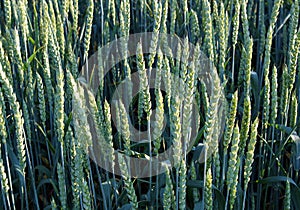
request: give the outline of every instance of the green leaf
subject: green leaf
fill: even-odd
[[[126,204],[124,205],[120,208],[118,209],[121,210],[131,210],[132,209],[132,205],[130,204]]]
[[[300,198],[299,200],[300,196],[300,193],[299,188],[294,186],[293,184],[291,187],[291,198],[294,205],[295,209],[300,209]]]
[[[212,185],[216,198],[215,202],[217,202],[219,207],[219,210],[223,210],[225,205],[225,199],[221,191],[213,185],[213,187]],[[199,180],[188,180],[186,184],[188,186],[186,187],[197,188],[203,188],[203,181]]]
[[[35,58],[38,52],[43,48],[45,47],[41,47],[35,51],[34,52],[27,60],[25,64],[25,66],[26,68],[28,64],[29,65]]]
[[[292,137],[290,138],[292,138],[294,142],[292,152],[293,159],[292,160],[293,165],[294,169],[294,170],[299,171],[300,169],[300,137],[297,135],[292,135]]]
[[[289,133],[290,135],[293,130],[291,127],[288,127],[284,125],[280,124],[276,124],[275,127],[275,128],[280,130],[280,131],[284,132],[289,135]]]
[[[30,36],[29,35],[28,40],[32,43],[30,44],[35,45],[35,40]]]
[[[194,161],[198,161],[200,158],[201,153],[202,153],[204,146],[204,144],[200,143],[196,146],[196,147],[192,149],[193,153],[193,159]]]
[[[34,168],[34,169],[39,171],[39,173],[44,174],[48,177],[51,177],[51,171],[49,169],[42,165],[39,165]]]
[[[291,187],[291,198],[294,205],[295,209],[300,209],[300,189],[298,185],[294,182],[294,180],[288,177],[282,176],[271,176],[273,177],[268,177],[257,181],[258,183],[267,184],[281,182],[287,182],[287,181],[292,184]]]
[[[52,180],[54,179],[49,178],[41,180],[37,187],[37,192],[41,186],[42,187],[44,184],[50,184],[53,188],[57,196],[59,196],[59,190],[58,190],[56,181]]]
[[[272,177],[267,177],[263,179],[255,181],[258,183],[267,184],[268,184],[276,182],[286,182],[288,181],[298,189],[300,193],[300,190],[298,186],[294,181],[294,180],[288,177],[284,176],[270,176]]]
[[[202,201],[195,203],[194,206],[194,210],[203,209],[204,209],[204,205],[203,205]]]
[[[111,185],[107,182],[106,182],[102,183],[102,184],[105,196],[105,198],[108,202],[110,200],[111,192]]]

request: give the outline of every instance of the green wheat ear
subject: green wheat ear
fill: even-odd
[[[186,178],[187,180],[186,173],[186,164],[184,160],[185,159],[182,159],[180,164],[179,175],[180,175],[179,180],[179,209],[185,210],[186,208],[186,187],[187,189],[186,182]]]
[[[296,0],[292,6],[291,13],[291,17],[288,31],[289,33],[289,40],[288,38],[289,43],[288,48],[289,46],[288,53],[288,70],[290,79],[289,84],[289,89],[291,90],[294,84],[295,80],[296,71],[297,65],[297,59],[298,59],[300,39],[299,30],[297,31],[298,20],[299,16],[299,5],[298,0]]]
[[[223,143],[224,148],[224,152],[226,152],[231,141],[231,138],[234,128],[235,121],[237,109],[238,95],[238,91],[236,91],[233,95],[232,99],[228,113],[226,121],[226,126]]]
[[[244,194],[243,203],[243,207],[245,207],[246,195],[248,187],[248,183],[249,183],[252,172],[252,165],[254,161],[254,152],[257,140],[257,129],[259,121],[259,120],[257,117],[254,122],[251,124],[251,128],[250,139],[247,146],[247,150],[245,162],[244,171]]]
[[[116,4],[114,0],[110,0],[109,2],[108,9],[108,17],[112,19],[113,26],[116,26],[117,21],[116,8]]]
[[[268,77],[265,77],[265,82],[264,97],[263,106],[264,104],[263,111],[263,124],[265,131],[267,128],[269,123],[270,105],[270,82]]]
[[[227,190],[226,207],[228,202],[228,198],[230,199],[229,201],[230,209],[233,209],[234,204],[236,199],[238,175],[239,167],[239,161],[238,154],[240,138],[240,134],[238,125],[236,125],[233,132],[232,140],[231,145],[230,156],[228,165],[228,169],[226,178],[227,184]]]
[[[46,118],[46,114],[45,99],[45,92],[44,87],[41,76],[38,73],[37,76],[37,84],[38,100],[38,104],[39,112],[41,123],[44,129],[45,129]]]
[[[3,69],[5,72],[8,78],[10,83],[14,82],[13,81],[11,64],[9,60],[8,56],[3,47],[3,44],[1,40],[0,43],[0,61],[2,65]]]
[[[228,18],[227,14],[226,14],[223,2],[221,2],[220,5],[220,14],[218,18],[217,19],[217,23],[219,43],[219,61],[218,66],[220,74],[220,77],[222,82],[226,79],[225,76],[225,67],[226,57],[226,53],[228,42],[228,36],[229,36],[227,32]]]
[[[161,145],[161,135],[164,123],[164,107],[163,98],[162,94],[160,90],[157,90],[155,96],[156,94],[156,106],[155,121],[153,133],[154,147],[153,153],[158,155],[158,151]]]
[[[198,17],[196,12],[192,9],[191,11],[190,18],[189,22],[190,22],[191,33],[192,39],[191,37],[193,44],[197,43],[197,42],[200,37],[200,30]]]
[[[169,10],[168,11],[169,5],[169,0],[164,0],[162,4],[162,13],[161,18],[160,29],[160,33],[166,33],[164,34],[168,33],[167,25]]]
[[[250,97],[247,95],[244,100],[244,107],[242,120],[241,124],[240,141],[240,154],[243,155],[244,153],[244,149],[246,145],[246,142],[248,138],[248,134],[250,126],[251,114],[251,104]]]
[[[70,0],[70,11],[73,19],[72,23],[71,27],[72,25],[72,31],[76,33],[75,34],[77,33],[78,21],[79,12],[78,7],[78,0]]]
[[[270,62],[271,56],[271,47],[272,43],[273,35],[274,30],[277,19],[282,2],[282,0],[275,0],[271,15],[270,24],[267,32],[267,36],[265,42],[265,49],[264,53],[265,53],[264,57],[263,70],[263,74],[266,76],[264,77],[268,77],[269,73]]]
[[[175,98],[171,99],[171,112],[170,116],[171,120],[171,135],[173,143],[174,149],[173,148],[174,152],[173,158],[174,162],[174,167],[178,170],[180,167],[180,161],[182,157],[182,147],[181,136],[182,138],[181,132],[180,113],[180,107],[181,103],[178,96]]]
[[[88,54],[89,47],[90,43],[92,28],[93,17],[94,9],[94,2],[93,0],[89,0],[88,4],[86,20],[86,25],[84,39],[83,43],[84,45],[84,57],[87,58]],[[88,76],[87,74],[86,76]]]
[[[213,204],[212,189],[212,182],[213,178],[212,175],[211,168],[208,168],[206,176],[205,191],[204,191],[205,193],[204,198],[205,196],[204,202],[205,200],[205,209],[210,210],[214,209],[213,208]]]
[[[292,93],[290,107],[290,112],[289,123],[290,127],[294,128],[297,124],[298,109],[297,98],[295,93],[295,91],[293,95]]]
[[[240,6],[241,8],[240,1],[238,0],[234,0],[234,7],[235,11],[232,19],[233,28],[232,33],[232,44],[234,47],[237,43],[238,34],[239,30],[240,16]]]
[[[170,173],[171,169],[170,170],[167,166],[165,175],[166,179],[166,185],[164,190],[163,199],[163,205],[164,209],[171,209],[175,207],[175,197],[173,187],[173,185]]]
[[[290,183],[288,180],[286,183],[285,191],[284,206],[284,210],[290,210],[291,208],[291,194]]]
[[[12,10],[11,12],[12,8],[11,1],[9,0],[4,0],[4,8],[5,16],[6,26],[10,27],[11,26],[12,16]]]
[[[119,110],[120,117],[121,119],[121,124],[119,128],[120,128],[121,132],[124,142],[125,153],[128,157],[129,156],[132,154],[131,148],[130,137],[131,135],[129,127],[129,123],[128,114],[126,110],[124,105],[120,99],[116,104],[117,108],[117,110]]]
[[[258,27],[261,33],[260,32],[259,43],[259,52],[258,52],[260,56],[262,56],[264,51],[265,45],[265,44],[266,26],[264,22],[265,20],[265,1],[263,0],[259,0],[258,7],[259,5],[258,26]]]
[[[22,175],[25,176],[26,159],[25,140],[26,137],[23,128],[24,130],[24,120],[22,110],[20,107],[20,103],[17,100],[17,98],[11,83],[9,81],[5,73],[2,69],[2,65],[0,63],[0,82],[2,85],[2,89],[9,103],[14,115],[16,133],[14,134],[16,135],[18,159]]]
[[[136,209],[138,209],[138,205],[137,198],[133,184],[130,178],[130,176],[129,172],[128,167],[126,164],[126,162],[123,156],[119,154],[118,156],[119,164],[122,173],[122,177],[124,181],[125,187],[127,194],[128,199],[130,200],[131,208],[135,210]]]
[[[275,65],[273,68],[271,79],[272,77],[271,92],[271,109],[270,122],[272,126],[274,126],[276,122],[278,105],[278,86],[277,75],[278,77],[277,69]]]
[[[2,88],[0,88],[0,135],[2,138],[0,146],[3,144],[1,143],[6,143],[7,133],[5,123],[5,118],[4,118],[6,115],[4,100],[3,94],[2,92]]]
[[[147,116],[147,121],[151,120],[150,119],[151,111],[151,98],[148,86],[148,80],[147,73],[145,67],[145,63],[143,55],[142,47],[141,43],[138,43],[137,49],[136,54],[137,52],[137,65],[139,76],[140,82],[139,91],[140,91],[138,107],[138,116],[139,124],[141,124],[141,118],[144,110],[146,112]]]
[[[111,124],[111,112],[109,103],[108,103],[106,99],[104,102],[104,117],[105,117],[104,121],[103,125],[104,123],[105,133],[105,139],[107,143],[108,147],[107,148],[107,154],[110,159],[112,163],[112,168],[114,168],[114,160],[115,156],[114,155],[113,142],[113,138],[112,133],[113,135]]]
[[[176,24],[176,20],[178,15],[176,9],[177,11],[178,6],[177,1],[171,1],[170,9],[171,13],[170,15],[171,17],[170,30],[170,34],[172,34],[172,35],[176,34],[175,28]]]
[[[205,52],[210,60],[210,61],[214,61],[214,57],[213,42],[213,30],[211,12],[211,6],[209,1],[208,0],[204,0],[203,2],[202,9],[202,15],[203,19],[202,22],[202,26],[204,30],[204,38],[203,42],[204,44]]]
[[[58,46],[60,53],[63,59],[65,52],[65,41],[64,32],[63,23],[61,15],[57,15],[56,22],[56,29],[57,35],[56,33],[57,38]],[[56,0],[55,2],[54,0],[54,5],[56,14],[60,14],[59,7]],[[63,13],[62,14],[63,16]]]
[[[0,176],[2,193],[4,194],[8,203],[8,206],[10,206],[9,191],[10,188],[9,185],[7,176],[3,161],[2,156],[2,145],[6,145],[7,132],[6,131],[5,120],[4,118],[6,115],[4,104],[4,100],[2,92],[2,88],[0,88],[0,136],[2,140],[1,139],[0,146]],[[9,170],[9,167],[8,168]]]
[[[65,169],[63,168],[62,167],[60,163],[58,163],[57,167],[57,171],[59,183],[60,198],[61,204],[62,209],[66,209],[67,207],[67,196],[66,191],[65,174]]]
[[[288,116],[286,116],[287,114],[288,101],[289,89],[289,75],[287,66],[284,63],[282,70],[282,74],[281,78],[282,82],[281,89],[280,95],[281,93],[280,102],[280,113],[282,121]]]
[[[16,69],[18,73],[16,77],[19,83],[21,88],[24,88],[24,75],[22,58],[20,42],[20,38],[19,35],[18,30],[15,30],[9,31],[7,29],[6,34],[6,41],[3,40],[3,46],[7,45],[7,49],[8,57],[10,57],[11,61],[11,64],[16,65],[17,68]],[[12,77],[11,72],[6,72],[8,71],[4,69],[4,70],[6,73],[9,81],[12,82]]]
[[[162,6],[161,1],[152,1],[153,3],[154,26],[152,35],[150,43],[150,47],[149,52],[150,52],[148,64],[151,69],[154,62],[155,56],[157,51],[158,39],[159,30],[161,26],[161,20],[162,14],[161,9],[162,11]]]

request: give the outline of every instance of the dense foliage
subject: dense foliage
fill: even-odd
[[[133,1],[127,0],[0,0],[1,23],[0,28],[0,179],[1,186],[0,209],[300,209],[300,182],[299,178],[300,160],[300,61],[299,57],[300,37],[298,0],[142,0]],[[143,45],[136,46],[135,56],[131,56],[113,66],[99,87],[97,93],[92,94],[85,89],[90,81],[78,81],[83,66],[98,49],[116,39],[140,32],[152,32],[150,47],[157,54],[143,53]],[[121,155],[116,159],[114,151],[133,157],[151,159],[168,148],[171,144],[174,148],[173,167],[167,167],[164,173],[146,178],[130,177],[130,164]],[[212,74],[214,86],[213,94],[207,92],[208,86],[196,77],[201,68],[195,59],[189,67],[186,62],[189,55],[188,42],[194,44],[196,52],[203,51],[213,64],[218,75]],[[118,85],[137,71],[140,84],[138,94],[132,98],[130,109],[126,109],[121,100],[116,101],[111,98]],[[184,39],[183,48],[176,48],[176,58],[162,54],[157,39],[159,32]],[[92,144],[96,144],[100,154],[113,161],[123,174],[119,175],[107,171],[97,165],[86,151]],[[180,153],[190,139],[191,113],[194,99],[199,113],[196,140],[188,153]],[[129,123],[139,130],[154,134],[155,140],[138,143],[130,141],[132,133]],[[156,69],[155,88],[149,89],[150,76],[145,69]],[[219,126],[220,120],[217,110],[222,100],[225,126]],[[106,61],[97,59],[99,75]],[[205,148],[213,153],[200,161]],[[175,75],[188,85],[183,85],[170,75]],[[161,83],[165,85],[166,91],[160,91]],[[116,126],[112,120],[113,113],[117,119]],[[133,87],[129,85],[127,90],[129,94]],[[94,136],[103,137],[93,141]],[[153,117],[155,124],[150,123]],[[222,134],[219,140],[218,131]]]

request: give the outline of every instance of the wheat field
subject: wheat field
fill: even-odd
[[[0,180],[1,188],[0,209],[99,209],[103,210],[118,209],[205,209],[209,210],[246,209],[295,209],[300,209],[300,58],[299,1],[293,0],[97,0],[0,0]]]

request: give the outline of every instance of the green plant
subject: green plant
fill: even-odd
[[[214,1],[204,0],[143,0],[139,1],[121,0],[96,1],[92,0],[22,0],[16,1],[2,0],[0,10],[2,17],[0,23],[0,203],[0,209],[235,209],[300,209],[300,185],[298,160],[299,156],[300,108],[300,72],[299,49],[300,45],[299,16],[299,1],[225,0]],[[141,32],[152,32],[147,44],[142,38],[134,47],[127,36]],[[164,165],[154,164],[156,159],[171,147],[173,154]],[[109,53],[103,55],[101,49],[116,40],[126,37],[116,50],[111,46]],[[131,177],[136,171],[150,168],[149,177]],[[149,164],[140,166],[131,165],[130,159],[147,159]],[[145,131],[147,137],[134,142],[135,130]],[[139,81],[137,96],[133,95],[135,78]],[[217,70],[206,75],[202,74],[206,68]],[[124,80],[128,81],[123,89],[118,88]],[[124,100],[113,98],[115,91]],[[202,57],[207,57],[209,61],[202,63]],[[159,36],[168,33],[172,38]],[[114,64],[107,73],[106,69],[110,64]],[[182,39],[175,47],[177,37]],[[164,171],[156,175],[152,171]],[[126,59],[119,61],[119,55]],[[97,89],[90,88],[97,84]]]

